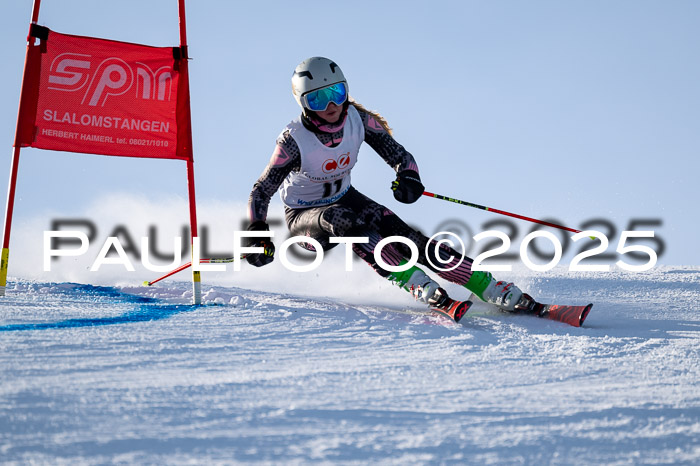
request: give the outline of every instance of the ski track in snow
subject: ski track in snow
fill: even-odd
[[[539,318],[501,313],[478,303],[458,325],[438,315],[425,314],[397,289],[397,308],[341,303],[332,299],[260,292],[223,286],[205,288],[205,307],[188,306],[191,294],[188,283],[166,282],[154,287],[103,287],[66,283],[13,282],[0,307],[0,462],[8,464],[97,464],[106,463],[229,464],[234,463],[287,464],[699,464],[700,455],[700,267],[661,267],[643,274],[550,272],[546,277],[522,277],[533,295],[568,304],[595,303],[583,329]]]

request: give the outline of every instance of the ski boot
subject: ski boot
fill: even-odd
[[[440,286],[427,275],[419,268],[414,266],[409,269],[401,272],[391,272],[387,278],[392,281],[397,285],[406,290],[417,300],[429,304],[431,299]]]
[[[508,312],[519,312],[524,309],[529,308],[531,302],[535,302],[529,295],[525,295],[519,288],[512,283],[503,281],[497,281],[490,272],[474,271],[468,283],[464,286],[485,302],[495,305],[501,309]]]
[[[416,300],[426,303],[431,309],[439,312],[445,314],[457,322],[462,318],[472,304],[472,301],[457,301],[450,298],[445,290],[442,288],[419,268],[414,266],[407,270],[402,272],[392,272],[388,278],[411,293]]]

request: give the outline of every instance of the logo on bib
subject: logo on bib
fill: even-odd
[[[323,161],[322,170],[326,173],[331,173],[338,169],[343,169],[347,167],[350,163],[350,152],[340,155],[337,160],[331,159],[327,159],[324,163]]]

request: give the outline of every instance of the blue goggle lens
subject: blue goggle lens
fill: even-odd
[[[341,105],[347,100],[347,91],[345,83],[341,82],[308,93],[304,97],[308,109],[317,112],[326,110],[330,102],[332,102],[337,105]]]

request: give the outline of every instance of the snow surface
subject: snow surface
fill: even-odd
[[[205,287],[205,307],[189,306],[190,284],[166,280],[151,288],[130,286],[113,287],[14,280],[0,304],[0,462],[11,464],[154,463],[183,464],[252,463],[275,464],[341,463],[346,464],[699,464],[700,452],[700,267],[662,267],[643,273],[572,273],[562,270],[518,277],[533,294],[569,304],[595,303],[583,329],[533,317],[503,314],[480,303],[458,325],[441,316],[426,314],[396,287],[382,294],[394,296],[396,305],[379,305],[220,286]]]

